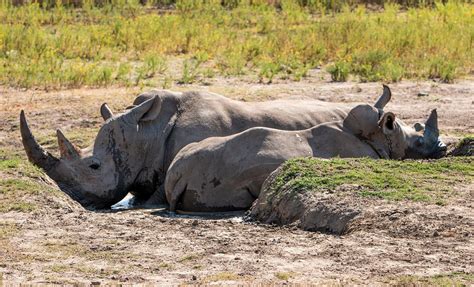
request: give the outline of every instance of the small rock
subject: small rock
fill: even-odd
[[[194,275],[192,275],[192,279],[193,281],[197,280],[197,277]]]
[[[194,220],[192,223],[192,226],[197,226],[199,224],[198,220]]]
[[[102,284],[98,281],[93,281],[92,280],[91,285],[96,286]]]
[[[433,233],[433,237],[438,237],[439,236],[439,232],[438,231],[434,231]]]
[[[429,96],[429,93],[427,92],[419,92],[417,96],[420,97],[424,97]]]

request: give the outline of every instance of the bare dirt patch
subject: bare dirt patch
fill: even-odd
[[[242,222],[242,216],[205,219],[185,216],[173,216],[159,209],[94,212],[84,210],[61,193],[34,190],[29,192],[3,193],[5,187],[0,185],[0,205],[26,201],[36,206],[32,211],[11,210],[0,214],[0,274],[4,282],[65,283],[83,282],[118,283],[242,283],[246,282],[275,283],[289,282],[339,284],[403,284],[415,281],[430,285],[441,282],[472,284],[474,271],[473,212],[473,183],[454,187],[459,194],[445,206],[397,203],[374,207],[379,215],[386,213],[385,219],[368,214],[363,220],[355,221],[349,234],[338,236],[300,230],[293,226],[279,227]],[[53,151],[56,145],[54,134],[55,128],[60,128],[81,146],[89,145],[102,121],[99,112],[100,103],[107,102],[115,110],[121,110],[131,103],[139,89],[111,88],[56,91],[19,91],[2,87],[0,103],[0,158],[3,162],[18,158],[20,166],[0,170],[1,180],[27,180],[56,189],[43,177],[23,172],[21,167],[26,161],[19,138],[18,123],[19,110],[26,109],[33,130],[42,143]],[[408,123],[424,120],[432,108],[438,108],[440,128],[445,139],[453,143],[464,136],[474,133],[474,81],[462,81],[452,85],[429,82],[403,82],[392,85],[393,101],[386,107]],[[380,84],[330,83],[311,77],[299,83],[281,81],[271,85],[257,84],[235,79],[216,79],[208,86],[175,87],[181,90],[195,89],[210,90],[241,100],[263,100],[290,97],[306,97],[328,101],[345,102],[372,102],[381,91]],[[428,96],[417,96],[420,91],[427,92]]]

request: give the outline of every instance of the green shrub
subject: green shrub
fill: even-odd
[[[428,77],[432,79],[437,79],[437,78],[444,82],[450,83],[453,82],[455,76],[456,70],[456,64],[447,60],[440,58],[435,58],[430,61],[430,63]]]
[[[327,72],[330,73],[332,81],[341,82],[347,81],[349,74],[350,69],[350,65],[347,63],[342,61],[338,61],[331,65],[327,68]]]

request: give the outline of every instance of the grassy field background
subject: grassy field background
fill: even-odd
[[[71,5],[37,3],[15,6],[5,2],[0,7],[0,84],[25,88],[66,88],[86,86],[137,85],[168,87],[175,83],[189,84],[218,76],[249,76],[256,81],[268,83],[278,78],[300,81],[313,67],[327,70],[334,81],[345,81],[351,78],[360,81],[398,81],[402,79],[437,79],[445,82],[471,75],[474,68],[473,44],[474,40],[474,5],[455,1],[442,3],[414,2],[415,8],[408,5],[386,4],[370,10],[355,2],[282,0],[281,1],[160,1],[144,5],[131,1],[120,1],[99,5],[93,2],[82,2],[79,9]]]

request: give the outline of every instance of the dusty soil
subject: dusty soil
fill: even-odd
[[[269,283],[324,283],[330,285],[353,284],[412,284],[415,280],[427,284],[436,284],[444,280],[472,285],[474,271],[473,184],[454,187],[461,195],[445,206],[421,205],[407,205],[404,201],[383,206],[383,212],[392,213],[393,224],[368,217],[347,235],[338,236],[300,230],[295,227],[279,227],[243,222],[241,213],[214,218],[173,216],[161,209],[143,209],[95,212],[85,210],[60,193],[31,194],[27,199],[39,207],[30,212],[12,211],[0,214],[0,247],[0,276],[4,283],[22,282],[39,283],[168,283],[218,283],[222,284]],[[132,102],[139,89],[116,88],[84,89],[46,92],[32,90],[24,91],[0,88],[0,149],[7,154],[20,154],[24,160],[18,129],[18,117],[20,109],[25,109],[34,132],[50,150],[55,146],[53,138],[55,129],[60,128],[79,143],[88,145],[102,121],[99,115],[99,105],[106,101],[114,110],[120,110]],[[424,120],[432,108],[438,108],[440,125],[445,141],[453,143],[465,134],[474,134],[474,81],[463,80],[453,84],[442,84],[431,82],[403,82],[392,85],[393,99],[386,109],[394,112],[408,124]],[[269,85],[234,79],[219,79],[206,86],[174,87],[178,90],[198,89],[214,91],[233,98],[245,100],[263,100],[288,97],[308,97],[327,101],[346,102],[373,102],[381,91],[381,85],[376,83],[330,83],[315,76],[298,83],[280,82]],[[47,177],[32,179],[49,185]],[[418,92],[427,92],[429,96],[418,96]],[[0,177],[12,176],[0,173]]]

